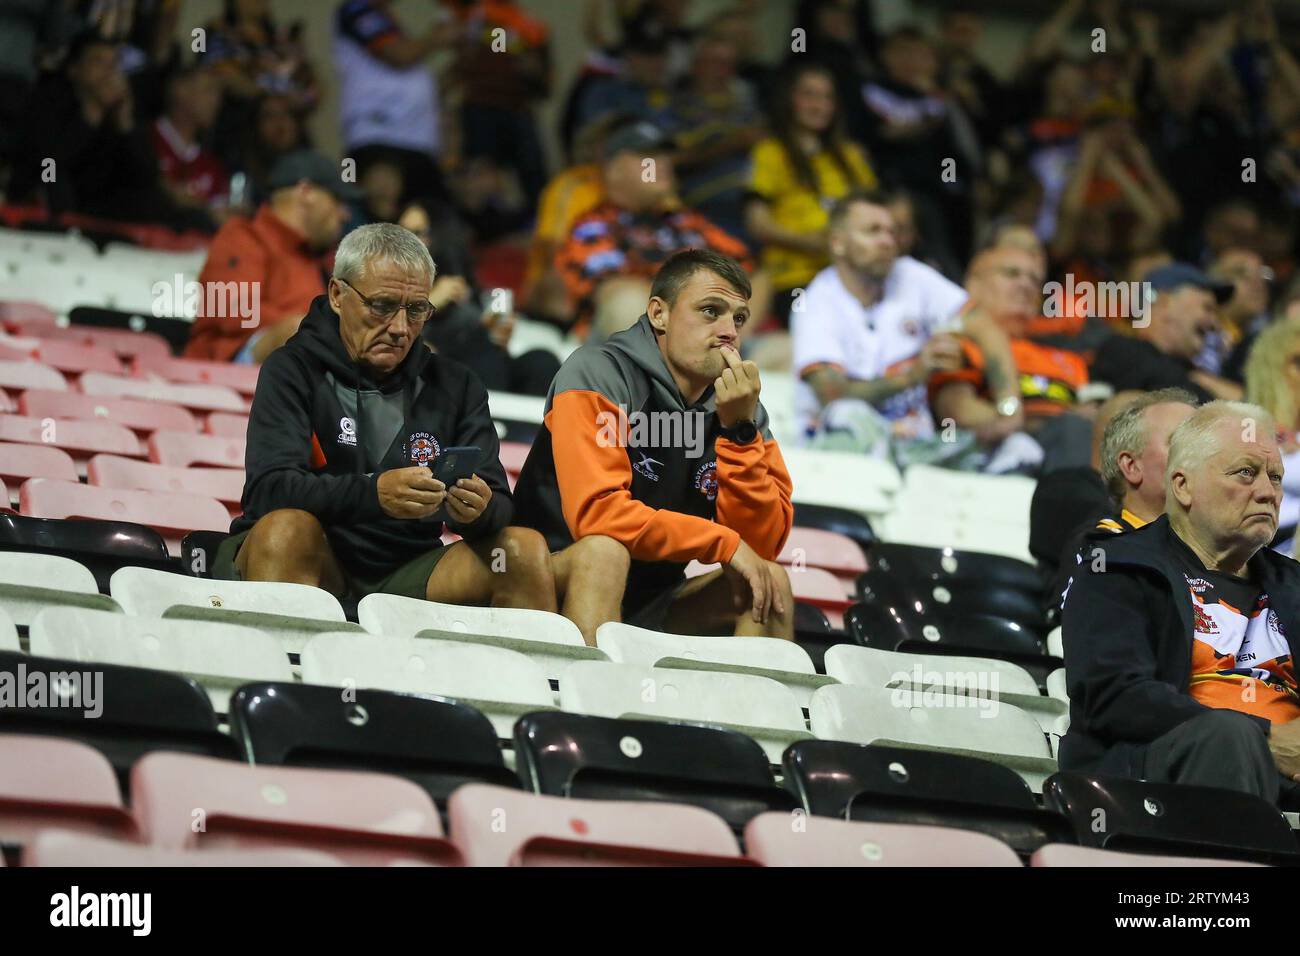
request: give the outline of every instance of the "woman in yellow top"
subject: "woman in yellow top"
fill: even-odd
[[[761,246],[761,264],[770,274],[774,291],[773,310],[786,327],[794,290],[804,288],[829,261],[826,236],[829,210],[836,200],[856,189],[877,187],[877,178],[862,147],[845,137],[831,73],[823,66],[808,63],[791,71],[775,98],[770,136],[754,145],[751,155],[750,199],[746,208],[746,226],[753,241]]]

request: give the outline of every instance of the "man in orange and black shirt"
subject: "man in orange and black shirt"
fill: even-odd
[[[756,365],[739,360],[740,336],[750,320],[748,278],[737,263],[706,250],[688,250],[671,257],[657,273],[645,315],[600,346],[587,345],[570,356],[552,383],[543,424],[515,487],[516,520],[543,533],[551,549],[560,606],[592,645],[600,624],[615,620],[676,633],[793,637],[793,600],[786,572],[775,562],[793,524],[791,480],[758,399],[761,385]],[[688,580],[683,571],[691,560],[722,567]]]

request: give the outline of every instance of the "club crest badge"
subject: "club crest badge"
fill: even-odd
[[[716,460],[712,460],[702,465],[696,472],[694,479],[694,487],[712,501],[716,499],[718,487],[717,477]]]
[[[440,453],[440,447],[436,439],[430,434],[426,432],[415,432],[410,435],[408,442],[409,456],[412,463],[418,466],[428,466]]]
[[[356,427],[354,421],[349,417],[345,416],[340,419],[339,425],[340,429],[340,433],[338,437],[338,443],[344,445],[355,446],[357,442],[356,435]]]

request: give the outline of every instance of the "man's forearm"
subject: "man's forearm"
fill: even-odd
[[[837,370],[817,372],[808,381],[813,387],[821,407],[841,398],[850,398],[862,400],[874,406],[899,393],[919,384],[910,368],[898,373],[868,380],[849,379]]]

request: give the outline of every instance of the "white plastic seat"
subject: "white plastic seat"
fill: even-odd
[[[1049,695],[1068,704],[1069,698],[1067,689],[1065,668],[1057,668],[1047,675],[1046,685]]]
[[[491,391],[488,398],[489,410],[494,419],[506,420],[536,424],[542,424],[546,400],[539,397],[528,396],[505,392]]]
[[[903,690],[888,690],[841,684],[821,688],[813,696],[809,714],[813,732],[818,738],[866,744],[878,743],[966,755],[988,760],[1015,769],[1035,792],[1041,792],[1043,780],[1057,769],[1048,740],[1038,722],[1024,710],[1001,701],[935,694],[922,696]]]
[[[93,574],[79,562],[62,556],[33,553],[0,551],[0,607],[16,626],[28,627],[40,611],[49,606],[67,605],[109,611],[120,610],[118,603],[111,597],[100,594]]]
[[[692,636],[664,633],[617,622],[607,622],[598,628],[596,636],[597,645],[613,662],[653,667],[749,674],[770,678],[786,686],[795,696],[802,708],[807,706],[813,692],[817,687],[836,682],[836,678],[817,674],[813,661],[799,644],[777,638],[720,636]]]
[[[360,627],[347,621],[339,601],[327,591],[306,585],[271,582],[251,582],[208,579],[138,567],[124,567],[115,572],[110,579],[110,592],[128,614],[235,624],[266,631],[278,640],[285,653],[297,654],[314,634],[330,631],[361,631]]]
[[[883,515],[891,509],[892,496],[900,486],[899,472],[892,463],[867,456],[811,449],[781,448],[793,485],[793,501],[842,508],[872,517]]]
[[[1060,717],[1068,712],[1068,705],[1057,698],[1041,694],[1033,677],[1020,665],[991,658],[915,654],[840,643],[828,648],[825,655],[825,671],[843,683],[878,689],[901,689],[923,699],[928,694],[983,695],[1022,708],[1037,720],[1044,733],[1050,733]]]
[[[564,710],[610,718],[635,717],[672,721],[701,722],[729,727],[750,735],[763,747],[771,763],[779,764],[785,748],[795,741],[810,738],[798,700],[790,690],[771,678],[746,674],[669,669],[639,665],[598,662],[578,662],[570,666],[560,690],[561,705]]]
[[[1063,659],[1063,651],[1062,628],[1058,625],[1047,635],[1046,644],[1048,654]]]
[[[0,651],[18,652],[21,650],[16,626],[13,619],[8,612],[0,607]]]
[[[443,639],[494,646],[522,653],[538,663],[550,679],[560,681],[563,670],[575,660],[607,660],[606,652],[586,645],[576,625],[559,614],[525,609],[478,607],[444,604],[396,595],[374,593],[366,596],[358,603],[358,621],[367,632],[386,636]]]
[[[516,719],[529,711],[555,709],[549,682],[541,666],[518,652],[494,647],[448,640],[429,640],[411,637],[383,637],[366,633],[328,633],[315,636],[301,651],[302,680],[306,683],[435,695],[452,698],[479,708],[492,722],[500,738],[511,738]]]
[[[85,609],[49,607],[37,615],[29,631],[31,653],[54,658],[166,670],[195,678],[207,692],[216,712],[227,713],[230,695],[240,685],[257,680],[292,682],[293,675],[286,655],[275,640],[261,631],[227,624],[148,618]]]

